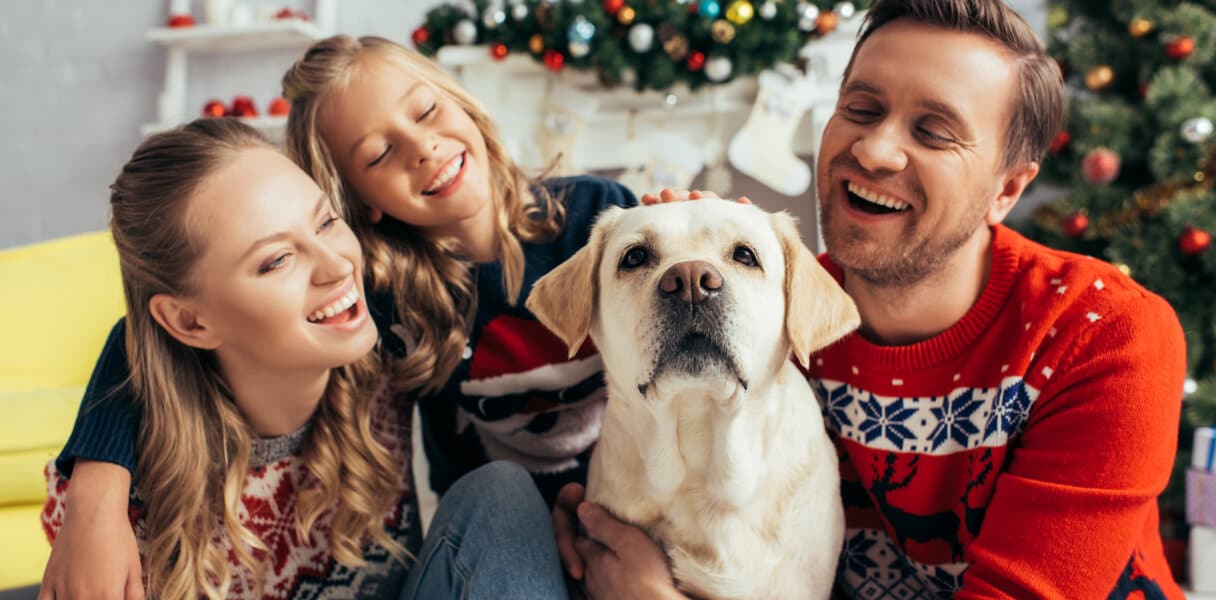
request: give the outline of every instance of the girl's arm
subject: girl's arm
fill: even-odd
[[[82,460],[76,464],[75,473],[62,496],[53,499],[62,502],[64,512],[60,527],[44,516],[48,534],[52,539],[52,551],[46,567],[38,596],[39,600],[94,598],[122,598],[126,600],[142,600],[144,595],[140,557],[136,540],[127,513],[130,471],[111,463]]]
[[[56,461],[56,467],[67,477],[72,477],[74,463],[78,459],[113,463],[130,472],[135,469],[140,411],[126,384],[129,377],[129,371],[125,349],[125,321],[121,318],[111,331],[95,367],[81,403],[74,429]],[[124,487],[123,496],[128,491]]]

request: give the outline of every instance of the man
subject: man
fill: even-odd
[[[1024,21],[998,0],[879,0],[869,12],[820,147],[817,183],[826,254],[822,261],[855,300],[864,321],[860,331],[813,357],[810,376],[839,445],[847,529],[836,588],[849,597],[1062,598],[1182,598],[1162,555],[1156,503],[1173,465],[1185,361],[1184,339],[1170,306],[1101,261],[1046,249],[1000,225],[1036,174],[1047,143],[1063,127],[1064,95],[1056,66]],[[581,488],[568,487],[554,512],[564,562],[574,577],[584,578],[591,597],[678,597],[660,551],[640,531],[581,501]],[[572,511],[575,506],[591,539],[574,535]]]

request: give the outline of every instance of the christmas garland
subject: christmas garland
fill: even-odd
[[[424,24],[412,32],[412,41],[421,52],[431,57],[446,45],[486,45],[491,56],[500,61],[512,53],[526,53],[554,72],[567,68],[595,71],[605,85],[631,84],[638,90],[664,90],[683,82],[693,89],[756,74],[779,63],[796,61],[798,51],[810,40],[831,33],[840,21],[855,18],[856,12],[869,4],[864,0],[831,4],[829,0],[527,0],[474,0],[472,14],[463,6],[445,5],[429,10]]]

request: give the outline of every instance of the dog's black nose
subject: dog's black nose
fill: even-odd
[[[673,299],[678,298],[685,303],[697,304],[715,295],[723,286],[723,279],[720,273],[709,263],[702,261],[686,261],[672,265],[661,277],[659,283],[660,293]]]

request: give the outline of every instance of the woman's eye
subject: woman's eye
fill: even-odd
[[[622,269],[635,269],[645,264],[649,258],[649,254],[647,250],[640,246],[635,246],[626,252],[622,258],[619,267]]]
[[[262,265],[259,269],[259,274],[264,274],[279,268],[285,264],[288,254],[285,253]]]
[[[753,267],[758,266],[758,261],[753,251],[749,248],[745,246],[737,246],[734,251],[733,258],[735,261],[746,266]]]
[[[374,167],[381,163],[387,156],[392,147],[391,145],[385,147],[384,151],[374,159],[368,163],[367,167]]]
[[[330,229],[339,219],[338,217],[331,215],[322,222],[319,228],[320,231],[324,231]]]

